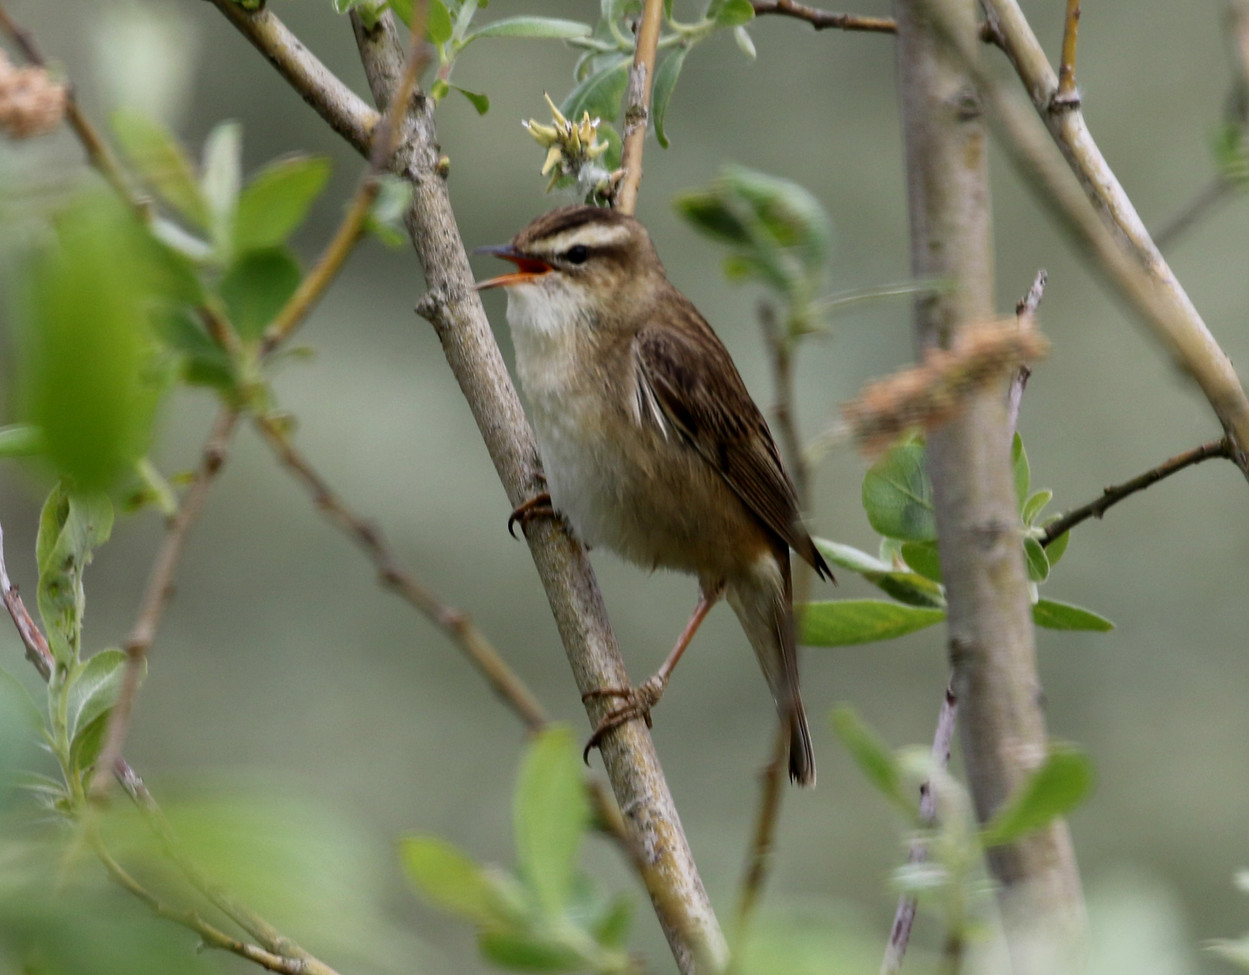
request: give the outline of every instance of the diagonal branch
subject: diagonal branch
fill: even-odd
[[[131,712],[147,655],[167,603],[173,591],[174,578],[189,532],[201,513],[208,490],[225,460],[229,442],[239,417],[237,410],[227,406],[219,412],[203,448],[200,462],[191,485],[177,513],[170,522],[150,576],[137,617],[124,645],[127,657],[121,690],[109,718],[105,743],[91,781],[90,793],[97,800],[107,795],[112,780],[111,771],[121,756],[128,730]]]
[[[1090,518],[1102,518],[1107,509],[1135,493],[1151,486],[1159,481],[1184,469],[1212,458],[1231,458],[1232,454],[1229,440],[1225,437],[1204,444],[1176,456],[1132,479],[1119,485],[1105,488],[1101,496],[1089,503],[1066,513],[1046,527],[1044,533],[1039,540],[1042,547],[1047,546],[1071,529]]]
[[[896,33],[896,22],[889,18],[829,12],[790,0],[752,0],[755,16],[774,14],[806,21],[816,30],[832,29],[884,33]]]

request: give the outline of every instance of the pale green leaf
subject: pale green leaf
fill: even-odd
[[[686,46],[679,46],[661,62],[655,74],[652,97],[652,113],[655,135],[660,145],[666,149],[670,144],[664,128],[667,111],[682,67],[690,48]]]
[[[1082,801],[1092,787],[1093,773],[1091,762],[1083,752],[1070,745],[1053,745],[1044,763],[1008,798],[1006,803],[982,829],[981,838],[985,846],[1001,845],[1012,842],[1047,825],[1053,820],[1065,815]]]
[[[947,614],[941,609],[919,607],[879,600],[840,600],[806,603],[802,613],[799,643],[815,646],[845,646],[893,639],[941,622]]]
[[[426,33],[432,43],[436,45],[442,45],[451,39],[453,32],[453,24],[448,10],[443,0],[427,0]]]
[[[21,457],[37,455],[46,449],[41,432],[37,427],[27,424],[15,424],[0,428],[0,457]]]
[[[39,569],[37,600],[46,638],[59,664],[67,669],[72,666],[78,655],[85,602],[82,580],[95,548],[107,541],[112,529],[113,510],[107,495],[93,493],[72,493],[59,483],[51,492],[42,510],[36,544],[36,556]]]
[[[851,546],[818,537],[815,542],[822,554],[831,562],[855,572],[896,600],[914,606],[944,608],[945,604],[944,592],[940,585],[916,573],[893,567],[893,563],[879,559]]]
[[[118,649],[108,649],[92,655],[80,670],[72,676],[67,692],[66,714],[67,726],[71,740],[75,737],[93,721],[111,709],[118,699],[126,665],[126,654]]]
[[[874,463],[865,476],[862,488],[862,503],[872,527],[883,535],[900,540],[924,542],[936,540],[936,523],[932,487],[925,468],[925,450],[922,444],[910,443],[893,447]]]
[[[468,33],[461,44],[465,47],[476,39],[495,37],[519,38],[560,39],[587,37],[592,33],[590,26],[576,21],[536,16],[517,16],[502,19],[486,24]]]
[[[471,103],[479,115],[484,115],[489,111],[490,103],[488,96],[483,93],[474,92],[457,85],[452,84],[450,87],[459,92]]]
[[[1102,632],[1114,630],[1114,624],[1107,619],[1091,611],[1078,606],[1053,600],[1041,599],[1033,607],[1033,618],[1036,625],[1051,629]]]
[[[209,222],[208,204],[200,188],[190,159],[174,135],[156,120],[136,111],[122,108],[111,116],[111,125],[122,151],[146,184],[165,202],[196,227],[206,229]]]
[[[906,564],[924,577],[933,582],[938,583],[942,581],[940,558],[938,547],[935,541],[927,542],[904,542],[901,547],[901,553]]]
[[[410,836],[400,840],[400,858],[406,876],[428,900],[444,909],[483,926],[509,925],[518,912],[514,907],[510,907],[495,878],[453,845],[437,837],[425,836]]]
[[[328,160],[322,157],[292,157],[275,162],[266,167],[249,182],[239,198],[234,235],[234,252],[238,254],[275,247],[283,243],[304,219],[311,205],[324,188],[331,172]]]
[[[754,9],[750,0],[724,0],[715,13],[715,23],[721,27],[735,27],[748,22],[754,18]]]
[[[566,98],[561,106],[561,111],[567,118],[578,120],[588,111],[591,119],[598,118],[609,123],[620,114],[622,100],[626,89],[628,73],[631,60],[629,56],[621,55],[614,61],[609,61],[607,65],[578,84]]]
[[[553,726],[541,732],[529,747],[523,761],[514,799],[514,829],[521,872],[534,892],[539,908],[548,917],[558,916],[566,908],[575,870],[577,856],[591,814],[581,775],[579,751],[571,729],[565,726]]]
[[[1011,458],[1018,506],[1022,508],[1028,496],[1030,488],[1030,469],[1028,460],[1021,435],[1016,431],[1012,443]]]
[[[238,122],[224,122],[217,125],[210,133],[205,143],[203,169],[200,186],[208,206],[210,235],[218,255],[228,259],[234,232],[234,220],[241,183],[241,153],[242,131]]]
[[[1024,551],[1028,574],[1030,581],[1038,583],[1043,582],[1049,577],[1050,564],[1044,549],[1040,544],[1038,540],[1029,536],[1024,538]]]
[[[918,794],[912,795],[906,787],[901,765],[895,755],[859,717],[853,709],[845,706],[834,709],[831,716],[833,729],[851,754],[856,763],[869,780],[888,800],[913,817],[918,807]]]
[[[227,307],[230,319],[240,337],[246,340],[258,339],[268,324],[272,321],[294,293],[302,278],[300,268],[288,250],[280,246],[268,249],[245,251],[232,265],[220,284],[220,294]]]

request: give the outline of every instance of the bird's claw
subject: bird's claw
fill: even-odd
[[[519,523],[524,533],[526,525],[532,520],[541,517],[555,517],[556,513],[551,502],[551,495],[547,492],[543,491],[523,503],[513,510],[507,521],[507,528],[510,535],[515,538],[515,525]]]
[[[637,719],[644,720],[648,729],[652,727],[651,709],[658,703],[663,694],[667,681],[661,674],[656,674],[637,687],[595,689],[582,695],[583,702],[598,698],[620,698],[626,703],[608,712],[600,721],[583,749],[583,761],[588,765],[590,751],[599,745],[607,733],[624,724]]]

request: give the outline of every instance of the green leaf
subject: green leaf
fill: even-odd
[[[223,260],[228,259],[234,232],[234,221],[241,183],[241,152],[242,130],[238,122],[224,122],[217,125],[210,133],[205,143],[201,191],[208,205],[210,235],[216,252]]]
[[[192,162],[175,136],[156,120],[136,111],[122,108],[111,116],[111,125],[122,151],[149,187],[162,199],[196,227],[206,229],[209,223],[209,206],[197,182]]]
[[[462,48],[478,39],[493,37],[556,39],[567,39],[591,36],[592,30],[590,26],[576,21],[536,16],[517,16],[502,19],[486,24],[466,35],[463,40]]]
[[[439,838],[430,836],[407,836],[400,841],[400,857],[404,871],[408,878],[429,901],[446,910],[483,926],[498,926],[511,924],[518,911],[510,906],[495,878],[453,845]]]
[[[1070,745],[1054,745],[1042,766],[1019,786],[1005,804],[982,829],[981,840],[986,847],[1010,843],[1046,826],[1053,820],[1065,815],[1082,801],[1091,789],[1093,778],[1092,764],[1084,753]]]
[[[833,729],[846,747],[861,770],[882,795],[906,812],[908,816],[915,817],[919,795],[912,795],[905,785],[901,765],[895,755],[858,716],[852,708],[843,706],[834,709],[831,716]]]
[[[1041,599],[1033,607],[1033,618],[1036,625],[1051,629],[1102,632],[1108,632],[1114,629],[1114,624],[1107,619],[1091,611],[1078,606],[1053,600]]]
[[[1029,580],[1037,583],[1044,582],[1049,576],[1050,564],[1044,549],[1036,538],[1030,537],[1024,537],[1024,551]]]
[[[590,960],[574,945],[562,940],[555,934],[547,934],[540,931],[515,931],[486,931],[479,934],[479,947],[485,957],[498,966],[515,970],[534,972],[569,972],[586,970]]]
[[[656,139],[662,147],[666,148],[670,145],[664,127],[668,107],[678,78],[685,59],[690,49],[686,46],[679,46],[661,62],[655,74],[652,97],[652,114]]]
[[[94,549],[106,542],[111,532],[114,511],[106,495],[100,494],[71,493],[59,483],[51,492],[42,510],[36,545],[36,555],[39,572],[37,600],[47,639],[54,655],[61,667],[70,668],[78,655],[85,604],[82,577]]]
[[[447,8],[443,0],[428,0],[426,26],[426,32],[429,39],[433,44],[441,46],[451,39],[453,32],[453,24]]]
[[[716,13],[715,18],[716,25],[722,27],[734,27],[747,23],[754,18],[754,10],[750,0],[725,0]]]
[[[46,449],[41,432],[37,427],[25,423],[0,427],[0,457],[21,457],[37,455]]]
[[[366,222],[366,229],[375,235],[387,246],[394,247],[402,245],[407,240],[403,226],[403,221],[411,205],[414,188],[410,182],[391,174],[381,174],[380,179],[381,185]]]
[[[1059,561],[1066,552],[1070,539],[1070,530],[1052,540],[1045,548],[1051,566],[1057,565]]]
[[[245,253],[233,263],[220,285],[220,294],[228,309],[230,318],[240,337],[246,340],[259,339],[265,329],[294,293],[302,278],[300,269],[294,258],[286,248],[276,247],[265,250],[255,250]]]
[[[42,732],[44,724],[43,713],[23,684],[6,670],[0,667],[0,725],[10,732],[21,730],[33,739]],[[0,753],[3,753],[8,743],[0,735]],[[0,761],[0,770],[4,769],[4,763]]]
[[[893,639],[938,623],[945,619],[946,613],[940,609],[911,606],[880,600],[836,600],[807,603],[801,615],[800,643],[813,646],[845,646]]]
[[[1031,525],[1046,506],[1052,500],[1053,492],[1047,489],[1043,489],[1032,494],[1023,505],[1021,519],[1025,526]]]
[[[1022,509],[1028,497],[1030,488],[1030,471],[1029,464],[1021,435],[1016,431],[1012,443],[1011,457],[1018,505]]]
[[[118,649],[108,649],[93,655],[77,673],[73,674],[67,690],[66,709],[67,727],[71,740],[94,721],[108,712],[116,704],[121,689],[126,663],[126,654]]]
[[[567,905],[579,849],[590,819],[590,808],[581,777],[579,752],[571,728],[556,726],[543,731],[534,740],[524,757],[514,800],[514,827],[521,872],[535,893],[540,910],[548,917],[559,916]]]
[[[936,542],[904,542],[901,547],[901,554],[907,565],[924,577],[933,582],[940,583],[942,579],[939,551]]]
[[[183,309],[158,318],[156,324],[158,338],[183,360],[182,377],[187,384],[206,386],[223,390],[233,389],[237,384],[234,364],[227,353],[211,338],[190,311]]]
[[[822,554],[835,564],[854,571],[895,599],[912,606],[945,608],[944,592],[940,585],[916,573],[897,569],[890,563],[874,557],[853,547],[818,537],[815,542]]]
[[[160,373],[153,368],[156,349],[151,328],[152,314],[165,299],[161,291],[171,284],[175,258],[154,242],[132,212],[102,189],[73,200],[55,219],[56,234],[33,255],[16,287],[21,419],[40,430],[55,472],[85,490],[105,489],[147,449],[154,410],[164,387]]]
[[[474,92],[457,85],[451,84],[449,87],[459,92],[471,103],[479,115],[484,115],[489,111],[490,103],[488,96],[483,93]]]
[[[329,161],[322,157],[292,157],[272,163],[260,172],[244,189],[239,199],[234,235],[235,253],[271,248],[282,244],[304,219],[311,205],[324,188],[330,173]]]
[[[430,87],[430,97],[437,103],[444,99],[451,89],[451,86],[444,79],[436,79]]]
[[[596,941],[604,947],[613,948],[623,947],[633,917],[634,903],[630,896],[618,895],[607,902],[596,918],[592,921],[591,930]]]
[[[389,8],[409,30],[411,29],[414,10],[414,5],[413,0],[388,0],[383,6]]]
[[[579,120],[586,111],[593,118],[599,118],[609,123],[619,116],[626,87],[631,57],[622,55],[614,61],[588,77],[574,88],[561,105],[561,111],[568,119]]]
[[[926,542],[937,539],[932,487],[925,468],[925,448],[916,442],[893,447],[874,463],[865,476],[862,488],[862,502],[871,526],[882,535],[906,541]]]
[[[680,215],[700,231],[721,243],[736,246],[748,246],[751,242],[750,231],[717,190],[713,189],[688,191],[677,195],[674,200],[674,207]]]

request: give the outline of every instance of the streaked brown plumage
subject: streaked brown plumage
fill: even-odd
[[[673,569],[698,576],[701,596],[690,625],[663,667],[615,717],[616,721],[645,714],[663,691],[668,676],[705,611],[724,593],[740,620],[760,662],[782,720],[790,729],[790,777],[813,785],[816,771],[799,689],[788,548],[792,548],[826,578],[833,576],[801,523],[795,491],[764,418],[750,396],[725,347],[696,309],[668,280],[646,230],[633,218],[611,210],[575,205],[548,213],[524,228],[509,245],[487,250],[516,263],[518,270],[478,286],[506,286],[519,377],[528,400],[552,503],[586,544],[606,547],[644,567]]]

